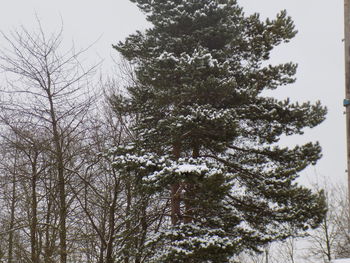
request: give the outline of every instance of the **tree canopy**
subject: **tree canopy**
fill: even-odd
[[[150,238],[150,242],[157,250],[151,262],[227,262],[230,257],[247,249],[257,250],[263,245],[274,240],[282,239],[319,224],[325,213],[323,193],[314,193],[295,182],[301,171],[321,158],[321,146],[316,142],[288,148],[277,146],[282,135],[302,134],[306,127],[312,128],[324,121],[326,110],[320,103],[293,103],[288,100],[280,101],[272,97],[264,96],[263,92],[293,83],[297,66],[293,63],[270,65],[268,61],[273,47],[290,40],[297,34],[292,19],[282,10],[275,19],[262,21],[258,14],[246,16],[235,0],[170,1],[152,0],[133,0],[146,15],[152,26],[144,32],[137,31],[113,47],[135,66],[137,84],[127,87],[127,96],[114,96],[115,109],[130,116],[137,139],[129,151],[116,157],[123,166],[143,171],[139,175],[147,189],[153,193],[168,193],[171,201],[171,220],[165,221],[161,229]]]

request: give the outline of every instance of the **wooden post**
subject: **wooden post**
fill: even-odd
[[[350,98],[350,0],[344,0],[344,33],[345,55],[345,96],[344,105],[346,109],[346,126],[347,148],[347,164],[348,186],[348,205],[349,213],[348,217],[349,229],[350,232],[350,104],[349,106]]]

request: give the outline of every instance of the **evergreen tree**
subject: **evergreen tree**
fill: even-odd
[[[302,134],[306,127],[315,127],[324,120],[326,109],[318,103],[292,103],[288,100],[282,101],[263,95],[263,91],[273,89],[295,82],[296,64],[268,65],[270,53],[274,47],[293,38],[297,34],[292,21],[283,10],[274,20],[261,21],[258,14],[246,16],[235,0],[132,0],[144,12],[153,26],[144,32],[137,32],[113,47],[135,65],[137,84],[129,87],[127,96],[115,96],[114,103],[116,110],[134,116],[133,128],[137,139],[134,145],[115,157],[115,166],[124,171],[137,170],[145,191],[157,196],[168,194],[170,201],[168,219],[162,221],[161,227],[153,228],[154,234],[148,234],[146,245],[155,250],[148,262],[228,262],[228,259],[244,250],[258,250],[264,244],[298,234],[318,225],[324,216],[325,206],[322,193],[314,193],[295,182],[302,170],[311,164],[315,164],[321,156],[321,149],[318,143],[310,143],[292,148],[283,148],[276,145],[282,135]]]

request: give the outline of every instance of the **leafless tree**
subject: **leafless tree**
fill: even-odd
[[[133,133],[129,128],[131,122],[137,121],[137,116],[126,116],[116,110],[113,104],[113,96],[118,96],[117,81],[108,81],[103,84],[105,91],[103,103],[98,104],[91,91],[91,78],[96,67],[84,68],[80,62],[86,50],[77,51],[73,48],[66,52],[62,51],[62,30],[47,36],[38,20],[38,31],[31,32],[23,27],[8,34],[2,34],[4,46],[0,50],[0,67],[3,71],[6,83],[0,90],[0,142],[4,151],[0,153],[0,166],[7,174],[0,182],[4,184],[2,196],[7,198],[0,205],[6,206],[8,211],[4,214],[6,229],[0,236],[6,238],[6,263],[22,262],[27,263],[79,262],[94,263],[143,263],[150,255],[145,246],[147,234],[158,229],[162,221],[169,217],[169,198],[149,195],[141,189],[140,176],[137,172],[119,171],[114,168],[113,153],[110,149],[133,141]],[[132,69],[124,63],[124,81],[133,81]]]
[[[3,41],[7,45],[0,50],[0,68],[6,73],[7,85],[2,91],[1,112],[16,119],[16,123],[25,123],[32,133],[47,139],[48,145],[43,145],[34,141],[33,147],[40,152],[44,150],[48,167],[44,171],[50,178],[49,186],[46,181],[46,190],[54,191],[50,193],[53,201],[57,202],[58,212],[58,223],[59,251],[60,263],[66,263],[69,251],[68,238],[68,219],[75,194],[69,190],[69,185],[74,185],[74,178],[75,170],[81,166],[82,159],[77,156],[83,151],[79,142],[84,138],[83,124],[87,117],[93,101],[89,88],[91,87],[90,78],[96,67],[84,68],[79,60],[86,50],[76,51],[72,48],[66,52],[62,52],[62,29],[58,32],[49,35],[45,34],[40,21],[38,21],[38,31],[32,32],[23,27],[8,34],[2,33]],[[36,251],[39,244],[33,241],[38,240],[36,228],[38,223],[36,218],[37,198],[33,196],[38,192],[36,188],[37,171],[32,170],[32,213],[31,218],[32,238],[32,253],[31,262],[39,262],[39,255]],[[46,203],[48,210],[53,203]],[[36,169],[35,157],[32,169]],[[51,262],[48,258],[44,262]],[[51,214],[48,223],[52,220]]]
[[[343,186],[335,184],[330,184],[329,182],[325,182],[320,185],[315,185],[316,190],[317,189],[323,188],[325,193],[328,210],[326,216],[318,229],[311,231],[308,238],[308,244],[306,249],[304,258],[307,259],[311,258],[311,261],[306,262],[313,262],[316,260],[321,260],[324,262],[329,262],[336,258],[341,258],[350,256],[350,238],[348,230],[348,208],[345,188]]]

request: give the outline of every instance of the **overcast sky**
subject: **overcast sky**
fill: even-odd
[[[299,64],[296,84],[283,88],[274,94],[279,98],[289,97],[294,100],[303,101],[309,100],[314,101],[319,100],[329,108],[328,119],[320,126],[311,131],[307,131],[303,137],[283,139],[282,143],[289,145],[317,139],[322,144],[324,157],[317,165],[303,173],[302,181],[314,180],[316,175],[324,176],[333,181],[345,182],[346,157],[345,124],[342,102],[344,95],[343,36],[343,1],[337,0],[238,0],[239,4],[245,9],[246,13],[259,12],[261,16],[273,18],[280,10],[285,9],[294,20],[299,33],[291,43],[285,44],[274,51],[271,61],[273,63],[293,61]],[[148,27],[143,15],[129,0],[64,0],[57,1],[45,0],[12,0],[3,2],[0,11],[0,30],[6,32],[11,29],[24,25],[27,29],[36,29],[35,14],[39,17],[46,31],[50,32],[59,28],[62,20],[64,25],[64,36],[67,44],[74,42],[76,47],[85,47],[99,39],[89,52],[89,61],[94,62],[104,58],[103,70],[108,72],[112,65],[110,56],[117,53],[110,47],[137,29],[141,30]]]

